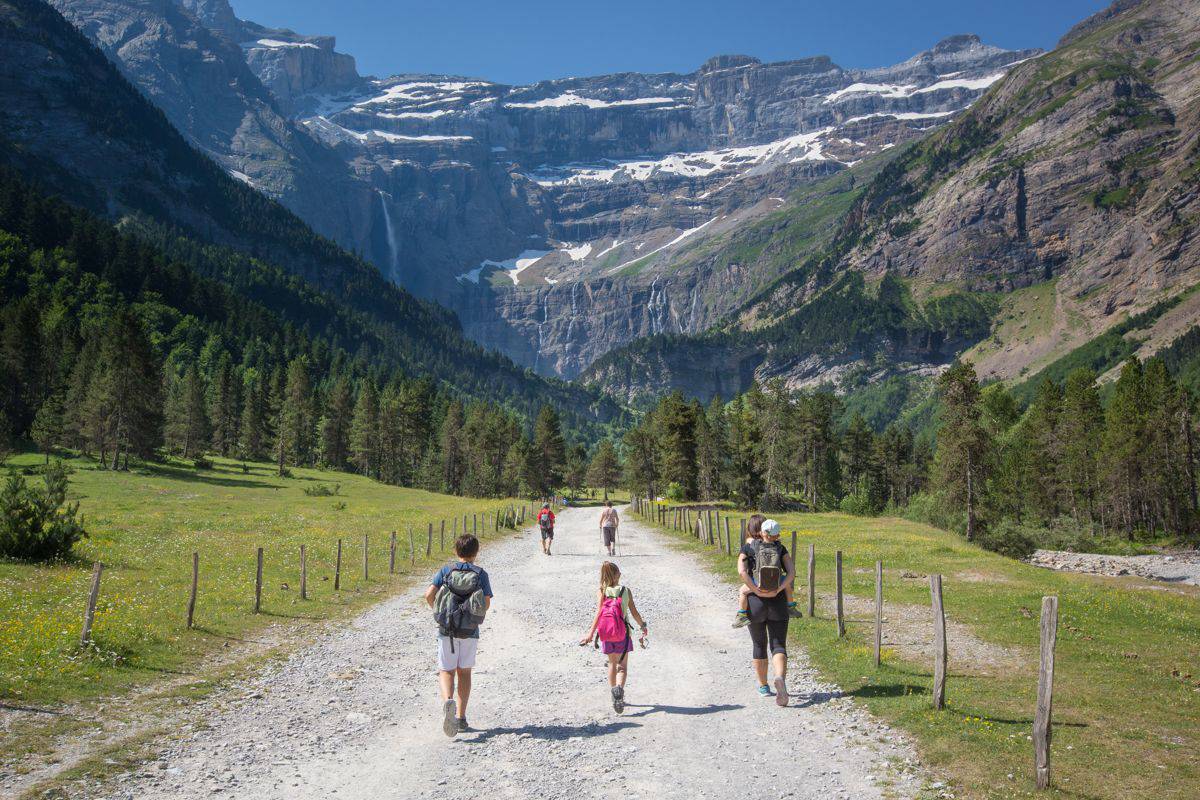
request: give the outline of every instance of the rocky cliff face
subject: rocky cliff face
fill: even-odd
[[[798,383],[811,379],[814,356],[818,371],[835,378],[843,368],[864,369],[901,359],[885,347],[846,348],[835,337],[815,348],[800,333],[812,322],[811,308],[843,274],[864,274],[871,282],[887,276],[907,282],[921,301],[955,289],[991,295],[1010,318],[968,352],[984,377],[1013,378],[1028,374],[1128,316],[1200,281],[1200,251],[1195,233],[1200,216],[1200,65],[1190,44],[1200,39],[1200,6],[1148,0],[1120,3],[1074,30],[1055,51],[1017,66],[970,109],[890,162],[860,191],[829,241],[745,306],[734,325],[742,335],[711,344],[709,358],[720,364],[742,352],[756,353],[755,377],[778,375]],[[587,377],[632,396],[684,375],[694,380],[694,344],[663,339],[607,356]],[[972,344],[969,336],[909,363],[932,368]],[[923,316],[950,320],[966,306],[936,306]],[[655,382],[639,378],[633,365],[654,363]],[[710,379],[697,393],[724,390],[723,382]],[[846,327],[867,324],[864,315],[847,313]],[[1046,296],[1035,309],[1019,298]]]
[[[393,280],[458,312],[469,335],[542,372],[572,377],[606,351],[645,333],[702,331],[777,275],[741,258],[717,264],[704,257],[745,226],[765,222],[795,203],[796,191],[914,139],[951,119],[1033,51],[1004,51],[970,36],[955,36],[897,66],[847,71],[824,56],[767,64],[747,55],[717,56],[690,74],[625,73],[512,86],[450,75],[400,75],[379,79],[358,76],[352,57],[336,52],[332,38],[269,29],[237,18],[226,0],[54,0],[55,5],[99,44],[186,134],[239,177],[284,202],[320,231],[368,257]]]

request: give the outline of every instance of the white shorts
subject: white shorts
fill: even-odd
[[[453,671],[457,669],[469,669],[474,667],[479,638],[453,638],[453,653],[451,649],[451,637],[438,635],[438,668],[442,671]]]

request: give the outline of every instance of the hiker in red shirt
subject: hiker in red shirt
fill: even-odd
[[[551,509],[549,503],[545,503],[542,508],[537,517],[538,524],[541,534],[542,547],[544,554],[551,555],[551,546],[553,542],[554,534],[555,515]]]

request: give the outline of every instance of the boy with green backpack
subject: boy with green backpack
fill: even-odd
[[[479,540],[471,534],[464,534],[455,541],[454,548],[460,561],[442,567],[434,576],[425,594],[425,601],[433,611],[438,627],[438,663],[443,712],[443,732],[450,737],[470,730],[465,716],[471,689],[471,672],[474,665],[479,636],[479,626],[489,609],[493,595],[489,577],[486,571],[474,564],[480,548]],[[454,695],[457,683],[457,701]]]

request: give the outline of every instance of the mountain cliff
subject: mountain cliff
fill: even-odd
[[[702,396],[744,388],[750,378],[780,376],[791,383],[933,370],[965,350],[986,377],[1017,379],[1046,365],[1134,314],[1185,290],[1200,278],[1195,227],[1200,207],[1200,69],[1193,44],[1200,39],[1200,5],[1150,0],[1121,3],[1072,30],[1053,52],[1016,66],[966,112],[898,155],[863,188],[828,243],[749,302],[717,332],[702,339],[657,338],[609,355],[594,366],[587,378],[627,396],[681,385]],[[868,336],[807,336],[840,286],[852,275],[862,276],[868,288],[883,279],[909,294],[890,324],[846,306],[844,325]],[[928,345],[914,352],[907,331],[929,329],[931,304],[944,305],[952,297],[954,330],[922,340]],[[1170,318],[1175,335],[1196,322],[1195,303],[1184,303]],[[701,340],[707,361],[711,369],[696,368]],[[1161,345],[1172,341],[1170,330],[1157,332]]]
[[[457,312],[468,335],[545,374],[574,376],[601,354],[646,334],[703,331],[781,273],[742,263],[716,265],[703,256],[745,225],[767,224],[813,184],[920,137],[971,104],[1005,72],[1037,51],[1005,51],[968,35],[952,37],[898,65],[870,70],[846,70],[823,56],[773,63],[742,55],[717,56],[690,73],[623,73],[510,86],[470,77],[416,74],[360,78],[351,57],[335,51],[333,38],[269,29],[237,18],[226,0],[52,0],[161,107],[176,126],[236,176],[284,203],[317,229],[370,259],[392,280]]]

